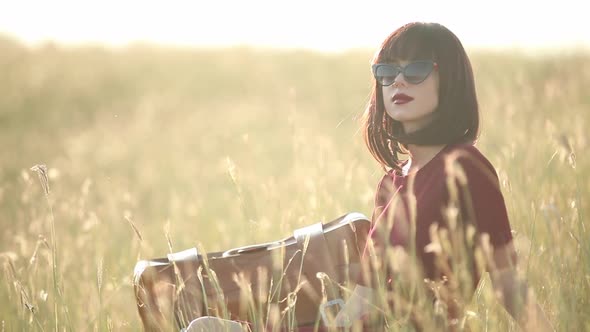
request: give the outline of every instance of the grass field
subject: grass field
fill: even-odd
[[[351,210],[371,215],[374,188],[383,173],[364,146],[358,122],[366,104],[371,86],[369,65],[372,49],[336,54],[239,48],[207,50],[160,49],[139,45],[113,51],[91,46],[72,49],[51,45],[28,50],[13,40],[0,39],[0,263],[0,331],[136,331],[141,329],[131,283],[134,264],[138,259],[163,256],[171,249],[178,251],[200,244],[210,252],[289,236],[293,229],[320,221],[327,221]],[[590,170],[588,157],[590,113],[590,54],[581,52],[536,56],[505,52],[471,52],[483,121],[482,135],[478,145],[498,169],[516,240],[522,271],[537,294],[539,302],[559,331],[590,331],[590,231],[587,224]],[[47,195],[32,166],[47,164],[49,190]],[[483,330],[503,330],[500,325],[486,324],[484,316],[477,317]]]

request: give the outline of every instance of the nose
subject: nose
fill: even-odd
[[[404,87],[407,85],[404,78],[403,73],[399,73],[396,77],[392,85],[394,87]]]

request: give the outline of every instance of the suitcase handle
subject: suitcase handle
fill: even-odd
[[[324,234],[324,232],[329,231],[341,225],[360,219],[368,220],[365,216],[359,213],[350,213],[339,217],[338,222],[334,222],[326,225],[326,229],[321,222],[295,230],[293,236],[284,240],[259,244],[249,245],[228,250],[223,253],[221,257],[226,257],[243,254],[253,253],[270,249],[276,247],[291,244],[293,241],[303,243],[303,242],[307,236],[313,237]]]
[[[269,249],[269,248],[282,245],[284,243],[280,241],[276,242],[272,242],[260,244],[251,245],[235,248],[228,250],[223,253],[222,257],[235,256],[233,255],[244,254],[253,253]]]

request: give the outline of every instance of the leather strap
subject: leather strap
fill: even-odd
[[[333,272],[333,258],[325,236],[323,224],[321,222],[305,227],[301,228],[294,231],[294,236],[298,244],[303,251],[306,239],[309,236],[309,242],[303,258],[304,263],[308,262],[326,269],[324,272],[331,276]]]
[[[294,232],[294,236],[299,244],[304,242],[306,236],[310,236],[310,238],[314,238],[319,235],[323,235],[323,224],[320,222],[295,230]]]
[[[180,262],[187,261],[198,260],[198,252],[196,248],[191,248],[186,250],[178,252],[167,254],[168,261],[171,263],[174,262]]]

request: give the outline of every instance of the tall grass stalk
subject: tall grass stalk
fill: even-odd
[[[53,205],[50,198],[49,179],[47,167],[46,165],[36,165],[30,168],[38,175],[39,181],[42,187],[43,191],[49,210],[49,215],[51,239],[52,259],[52,275],[54,298],[53,296],[54,310],[54,330],[59,332],[59,322],[58,299],[61,298],[61,293],[59,287],[58,260],[58,255],[57,240],[55,228],[55,219],[53,211]]]

